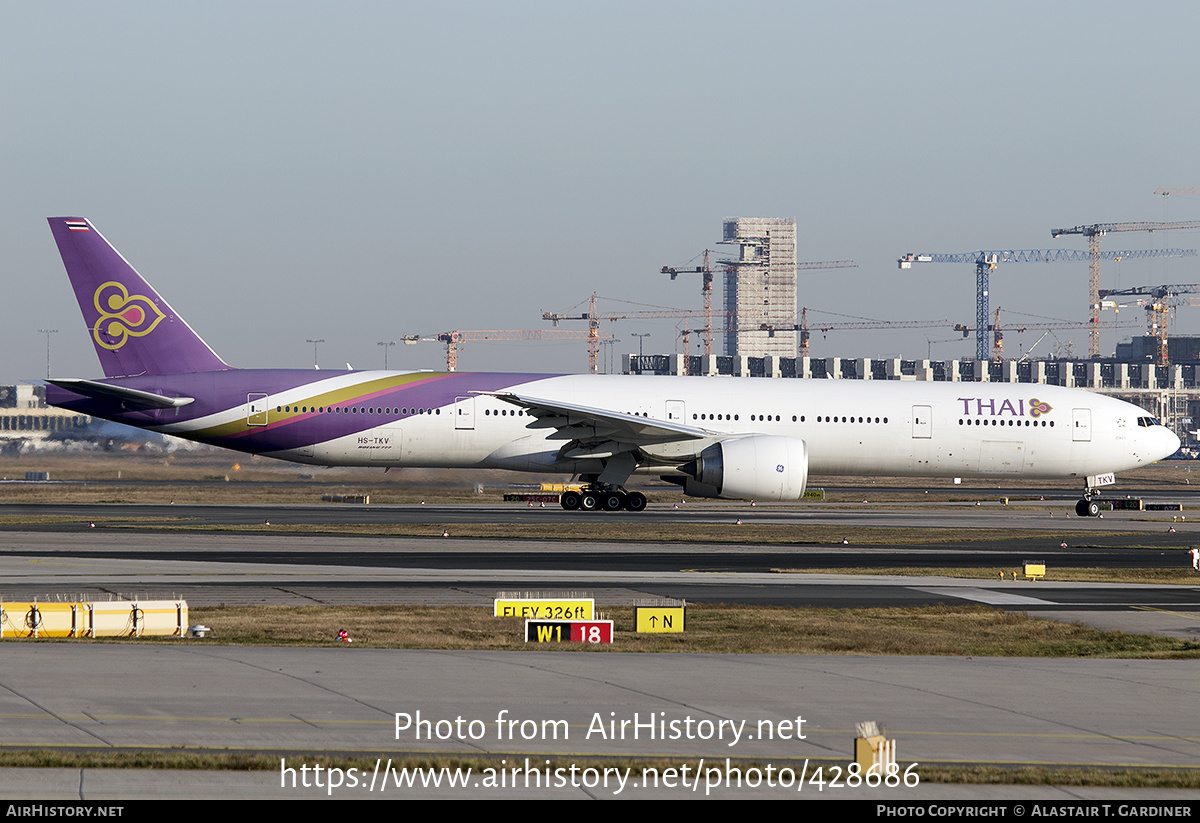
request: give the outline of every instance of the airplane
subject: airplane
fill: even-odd
[[[946,477],[1078,478],[1085,488],[1075,510],[1083,517],[1099,514],[1098,488],[1115,483],[1115,473],[1151,464],[1178,451],[1180,439],[1139,406],[1095,393],[1049,385],[897,381],[351,370],[261,370],[233,368],[222,360],[84,217],[55,217],[49,223],[106,378],[50,378],[45,400],[51,405],[108,420],[256,455],[325,466],[444,467],[570,474],[582,481],[581,490],[562,493],[559,504],[567,510],[643,511],[648,498],[625,485],[635,474],[656,476],[682,486],[685,495],[767,501],[799,500],[811,475]]]

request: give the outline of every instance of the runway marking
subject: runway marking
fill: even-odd
[[[914,587],[914,590],[932,594],[948,595],[966,600],[992,605],[1060,605],[1055,602],[1028,596],[971,587],[934,587],[922,588]]]
[[[1193,620],[1200,618],[1200,615],[1193,613],[1178,612],[1141,605],[1135,605],[1130,607],[1131,609],[1151,612]]]
[[[105,564],[111,564],[111,561],[104,559],[100,559],[89,561],[82,560],[71,562],[46,558],[22,558],[18,557],[14,559],[36,565],[57,566],[78,566],[93,567]]]

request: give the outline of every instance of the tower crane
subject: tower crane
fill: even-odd
[[[816,322],[811,326],[823,334],[833,330],[897,329],[916,328],[938,328],[951,326],[948,318],[935,320],[913,321],[889,321],[866,318],[856,318],[846,315],[838,315],[850,320],[830,323],[824,322]],[[762,330],[773,331],[779,330],[788,331],[796,330],[800,332],[800,356],[809,356],[810,326],[808,320],[808,307],[801,307],[801,323],[788,327],[769,327],[766,323],[761,326]],[[832,312],[818,312],[822,313],[837,314]]]
[[[1035,322],[1029,322],[1016,326],[1009,325],[1008,330],[1023,333],[1030,328],[1037,330],[1089,329],[1096,325],[1102,328],[1128,328],[1137,325],[1133,323],[1119,322],[1094,324],[1088,321],[1052,321],[1046,322],[1040,319]],[[983,330],[984,334],[991,331],[994,336],[994,343],[992,351],[992,360],[998,362],[1003,360],[1003,329],[1000,319],[1001,307],[997,307],[994,316],[994,322]],[[962,333],[964,338],[973,333],[978,333],[980,329],[956,323],[954,330]]]
[[[801,322],[788,326],[782,326],[764,323],[758,325],[759,329],[771,333],[778,331],[800,331],[799,348],[801,357],[810,356],[809,341],[811,335],[810,328],[815,329],[824,334],[830,331],[883,329],[942,328],[951,326],[949,319],[945,318],[925,321],[890,321],[861,318],[829,312],[819,312],[850,318],[847,322],[817,322],[810,327],[807,316],[809,307],[801,307]],[[677,332],[682,339],[685,353],[690,335],[703,332],[697,329],[682,329]]]
[[[1058,249],[1034,249],[1030,250],[985,250],[963,253],[908,253],[898,260],[899,269],[908,269],[915,263],[974,263],[976,272],[976,359],[989,360],[989,348],[987,339],[989,288],[989,275],[1000,263],[1039,263],[1080,262],[1092,259],[1092,255],[1078,250]],[[1101,252],[1097,249],[1093,253],[1096,260],[1139,259],[1196,255],[1196,250],[1171,249]],[[1098,323],[1098,316],[1090,321]]]
[[[704,356],[712,356],[712,291],[713,273],[710,261],[710,251],[705,249],[703,253],[704,258],[703,265],[695,267],[693,271],[702,275],[702,299],[704,322],[703,336]],[[679,274],[689,272],[689,270],[663,266],[660,273],[669,275],[672,280],[676,280]]]
[[[596,304],[599,298],[594,292],[589,301],[589,308],[585,314],[565,314],[544,312],[542,318],[557,326],[560,321],[575,320],[588,320],[589,328],[586,333],[578,333],[582,336],[586,336],[589,342],[589,366],[591,374],[597,373],[600,335],[600,320],[652,319],[693,317],[700,313],[695,310],[662,309],[599,313],[596,309]]]
[[[704,322],[704,330],[689,330],[689,334],[695,331],[703,334],[704,355],[712,356],[713,329],[712,292],[713,272],[710,261],[710,252],[706,249],[704,253],[704,264],[691,269],[663,266],[660,273],[669,275],[672,280],[676,280],[679,274],[696,273],[702,274],[702,294]],[[856,267],[860,264],[853,260],[838,260],[840,261],[802,262],[796,264],[797,271]],[[731,315],[726,311],[726,318]]]
[[[1102,258],[1099,249],[1099,239],[1109,232],[1145,231],[1150,232],[1162,230],[1193,229],[1200,228],[1200,221],[1185,221],[1183,222],[1136,222],[1102,223],[1076,226],[1072,228],[1052,229],[1051,234],[1052,238],[1070,234],[1082,235],[1088,238],[1089,250],[1089,321],[1098,324],[1100,309],[1098,292],[1099,288],[1099,263]],[[1089,333],[1089,355],[1093,358],[1099,357],[1099,329],[1092,329]]]
[[[798,271],[803,270],[810,270],[829,269],[853,267],[859,267],[859,264],[853,260],[841,260],[837,261],[805,262],[799,262],[796,267]]]
[[[456,330],[427,336],[417,335],[404,335],[398,340],[408,346],[421,342],[440,342],[446,345],[446,368],[448,372],[455,372],[457,368],[457,358],[463,343],[472,342],[531,341],[537,340],[552,341],[591,339],[589,332],[582,332],[562,330]],[[599,334],[596,339],[606,339],[612,335]]]
[[[1156,339],[1157,363],[1165,366],[1168,362],[1168,328],[1169,310],[1176,303],[1170,299],[1176,295],[1200,293],[1200,284],[1174,284],[1155,286],[1140,286],[1117,290],[1111,289],[1102,289],[1098,291],[1098,297],[1103,307],[1107,307],[1108,303],[1105,298],[1113,296],[1138,296],[1146,298],[1136,302],[1147,310],[1147,319],[1148,335]],[[1110,304],[1115,308],[1119,307],[1115,302]]]

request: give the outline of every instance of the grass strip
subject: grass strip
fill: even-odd
[[[96,517],[64,515],[0,515],[0,527],[29,525],[65,524],[82,523],[97,523],[107,525],[119,524],[121,525],[133,523],[141,526],[153,524],[167,524],[185,522],[195,518],[177,517]]]
[[[0,768],[48,768],[141,769],[279,772],[283,766],[299,771],[302,766],[360,770],[359,774],[371,774],[376,766],[376,757],[356,752],[342,757],[325,752],[279,754],[198,750],[83,751],[32,749],[0,751]],[[977,785],[1096,786],[1122,788],[1200,789],[1200,769],[1171,769],[1159,767],[1055,767],[990,765],[943,765],[924,762],[916,768],[922,783]],[[692,758],[672,759],[627,757],[605,758],[569,758],[551,755],[537,758],[539,769],[571,768],[627,768],[639,775],[646,769],[678,769],[687,764],[694,774],[700,762]],[[477,772],[511,766],[510,756],[412,755],[382,751],[375,756],[390,761],[394,769],[468,769]],[[846,767],[846,760],[809,759],[809,773],[820,768]],[[766,760],[732,758],[734,767],[744,770],[768,765]],[[800,770],[797,762],[773,758],[769,762],[777,769],[788,764]]]
[[[1200,659],[1200,642],[1164,637],[1102,630],[1075,623],[1060,623],[980,605],[949,605],[856,609],[692,605],[687,608],[684,634],[635,634],[633,607],[610,608],[597,617],[614,619],[615,641],[612,645],[524,643],[521,619],[491,617],[491,609],[462,607],[260,606],[191,609],[189,621],[209,626],[213,633],[206,639],[9,640],[5,642],[40,642],[203,643],[303,647],[341,647],[348,655],[361,648],[530,651],[541,653],[653,653],[960,656],[989,657]],[[337,642],[337,631],[345,629],[354,643]]]

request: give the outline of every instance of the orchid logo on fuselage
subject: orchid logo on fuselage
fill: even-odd
[[[1047,403],[1036,398],[1030,398],[1027,403],[1024,399],[1005,399],[999,400],[995,398],[965,398],[959,397],[958,401],[963,403],[962,414],[966,416],[983,416],[996,417],[1007,415],[1014,417],[1023,417],[1028,416],[1035,419],[1052,411],[1052,407]]]
[[[118,350],[132,337],[140,337],[149,334],[165,316],[150,299],[142,295],[129,295],[124,285],[110,280],[98,287],[94,296],[94,304],[100,315],[93,329],[93,336],[98,345],[110,350]]]

